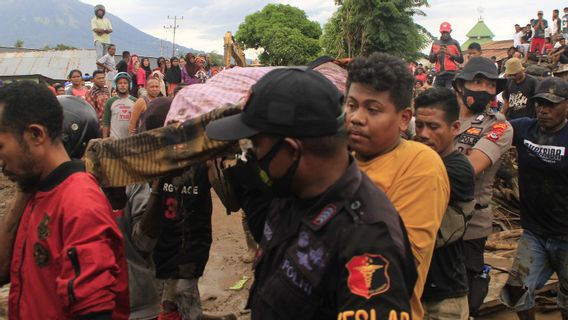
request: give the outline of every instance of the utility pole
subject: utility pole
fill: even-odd
[[[168,20],[172,20],[174,21],[173,25],[165,26],[164,27],[165,29],[172,30],[173,32],[173,40],[172,57],[174,57],[175,56],[176,48],[175,38],[176,34],[176,29],[180,27],[179,26],[177,23],[178,20],[183,20],[183,16],[179,17],[175,16],[171,17],[168,15],[167,18]]]

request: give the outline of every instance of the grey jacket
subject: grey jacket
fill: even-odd
[[[126,187],[126,193],[128,200],[123,212],[123,216],[118,219],[119,225],[123,233],[125,241],[125,252],[128,264],[130,307],[131,312],[130,319],[145,319],[156,318],[160,311],[160,301],[158,293],[155,286],[155,268],[152,259],[152,250],[156,242],[137,231],[138,224],[144,214],[147,202],[150,196],[151,191],[148,184],[139,184]]]

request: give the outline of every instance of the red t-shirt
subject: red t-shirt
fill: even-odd
[[[554,48],[552,44],[550,43],[546,43],[544,46],[545,53],[550,53]]]

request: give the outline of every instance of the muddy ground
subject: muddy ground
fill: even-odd
[[[199,284],[202,298],[204,311],[211,314],[219,314],[234,313],[239,320],[250,319],[250,313],[244,309],[249,288],[252,283],[252,272],[251,267],[252,253],[248,250],[241,222],[242,214],[227,215],[218,198],[214,195],[213,234],[213,243],[209,262],[204,275]],[[14,195],[13,185],[0,174],[0,215],[4,213]],[[0,320],[5,319],[8,285],[0,288]],[[506,311],[479,318],[485,320],[511,320],[516,318],[512,313]],[[538,315],[537,319],[542,320],[561,319],[558,312]],[[244,278],[248,279],[241,290],[234,290],[228,289]]]

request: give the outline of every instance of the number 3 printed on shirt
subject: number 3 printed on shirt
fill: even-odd
[[[169,219],[175,219],[177,215],[177,201],[175,197],[167,197],[165,200],[165,205],[166,207],[165,211],[164,216]]]

